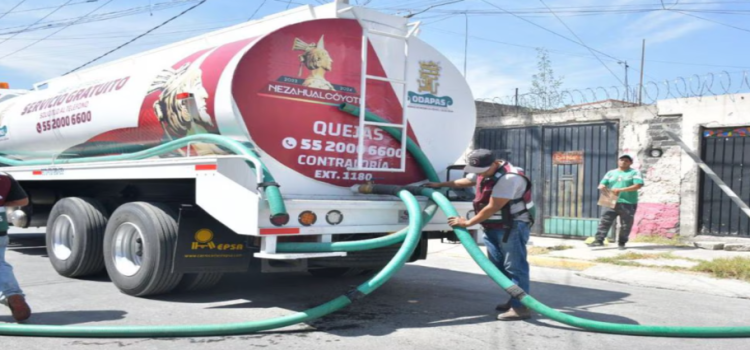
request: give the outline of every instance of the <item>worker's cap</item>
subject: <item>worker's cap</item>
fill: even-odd
[[[492,151],[485,149],[478,149],[471,152],[467,157],[467,164],[464,169],[464,172],[469,173],[473,173],[477,174],[485,172],[491,167],[494,162],[495,162],[496,158]]]
[[[631,155],[626,153],[627,154],[621,154],[618,159],[620,159],[627,158],[632,164],[633,160],[633,159]]]

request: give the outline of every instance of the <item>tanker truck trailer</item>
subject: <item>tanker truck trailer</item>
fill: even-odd
[[[354,193],[351,188],[360,184],[418,185],[437,175],[443,182],[472,141],[475,125],[475,104],[466,80],[447,58],[417,37],[420,23],[339,1],[315,7],[304,6],[34,84],[31,90],[0,90],[0,161],[3,171],[15,177],[29,194],[29,206],[8,209],[8,219],[16,229],[44,228],[49,259],[58,274],[72,278],[106,272],[121,292],[138,297],[214,286],[225,273],[244,272],[258,258],[263,272],[307,271],[316,276],[338,276],[354,269],[366,270],[381,267],[393,256],[399,245],[360,252],[285,252],[277,247],[290,242],[333,242],[381,237],[402,229],[408,221],[404,205],[394,197]],[[438,212],[424,228],[423,239],[411,260],[425,259],[428,240],[449,231],[444,214]],[[472,209],[468,193],[457,193],[455,206],[463,216]]]

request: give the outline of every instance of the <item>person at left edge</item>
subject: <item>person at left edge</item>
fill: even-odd
[[[520,171],[505,160],[496,158],[490,150],[478,149],[469,154],[464,172],[475,175],[477,179],[471,178],[463,178],[448,182],[426,183],[425,187],[438,188],[442,187],[459,188],[477,186],[474,204],[476,215],[469,219],[461,217],[450,217],[448,224],[453,227],[468,227],[481,224],[485,232],[484,239],[489,258],[496,267],[524,291],[528,294],[530,287],[530,272],[526,248],[530,235],[530,225],[533,219],[528,210],[534,205],[530,200],[530,182]],[[497,306],[496,310],[504,312],[497,316],[497,320],[522,320],[531,318],[531,311],[514,297],[508,302]]]
[[[9,307],[13,317],[17,322],[22,322],[28,319],[31,315],[31,310],[25,299],[25,297],[14,275],[12,266],[5,259],[5,253],[7,249],[9,241],[8,233],[9,225],[6,211],[6,207],[20,207],[28,205],[29,201],[26,193],[23,189],[13,177],[6,173],[0,173],[0,284],[0,303]]]

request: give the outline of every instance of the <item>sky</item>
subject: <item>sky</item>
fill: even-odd
[[[750,0],[569,0],[350,0],[391,14],[406,15],[413,14],[412,20],[421,22],[421,38],[444,54],[462,71],[465,61],[467,79],[476,99],[508,98],[518,89],[521,94],[528,92],[537,69],[537,48],[547,49],[554,73],[563,78],[562,89],[571,89],[594,94],[601,99],[624,95],[625,67],[621,62],[628,61],[628,86],[636,85],[639,79],[642,39],[646,40],[644,79],[647,94],[658,97],[708,89],[714,93],[748,91],[750,40]],[[0,0],[0,82],[8,82],[12,88],[30,88],[34,83],[59,76],[119,46],[196,4],[195,0]],[[326,0],[208,0],[193,10],[97,62],[103,63],[221,28],[308,4],[315,5]]]

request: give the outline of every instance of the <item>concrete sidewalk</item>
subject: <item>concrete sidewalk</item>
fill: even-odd
[[[644,287],[681,291],[735,298],[750,299],[750,283],[739,280],[715,278],[706,273],[688,271],[694,266],[698,265],[700,261],[707,261],[719,258],[746,257],[750,259],[750,252],[737,252],[718,250],[708,250],[687,246],[677,246],[646,243],[628,243],[626,251],[618,250],[617,245],[611,243],[607,246],[599,248],[590,248],[581,240],[539,237],[533,236],[527,245],[530,253],[528,260],[532,266],[575,270],[577,275],[587,278]],[[430,254],[446,254],[456,257],[470,258],[463,248],[451,243],[434,244],[432,240],[430,247]],[[626,266],[601,261],[600,258],[614,259],[624,254],[633,255],[632,253],[646,255],[646,259],[636,259],[624,260]],[[570,247],[563,250],[554,250],[539,255],[540,248],[552,248],[561,246]],[[479,246],[486,252],[485,246]],[[534,275],[532,267],[532,280]]]
[[[690,246],[677,246],[646,243],[627,243],[627,250],[618,250],[616,244],[611,243],[607,246],[599,248],[589,248],[583,241],[540,237],[532,237],[528,246],[549,248],[559,246],[570,246],[570,249],[552,251],[546,254],[530,256],[529,260],[533,265],[549,267],[572,268],[579,270],[578,275],[583,277],[645,287],[674,290],[729,297],[750,299],[750,283],[739,280],[714,278],[708,274],[688,270],[703,261],[709,261],[719,258],[743,257],[750,258],[750,252],[739,252],[719,250],[708,250]],[[616,258],[624,254],[634,255],[633,253],[648,256],[643,259],[620,260],[631,266],[624,266],[602,262],[601,258]]]

